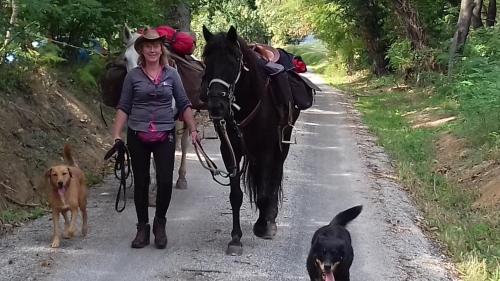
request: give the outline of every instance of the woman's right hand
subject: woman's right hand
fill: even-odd
[[[190,132],[192,140],[192,144],[195,145],[195,144],[200,142],[201,140],[201,138],[198,131],[196,130],[194,130]]]
[[[115,144],[117,139],[122,140],[121,136],[122,132],[123,129],[127,121],[128,117],[128,116],[125,112],[120,109],[119,108],[116,112],[115,119],[112,129],[111,133],[113,137]]]

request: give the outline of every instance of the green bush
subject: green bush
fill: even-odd
[[[105,64],[106,62],[104,58],[98,55],[92,55],[89,63],[85,64],[82,68],[80,68],[76,71],[78,80],[82,86],[86,88],[95,89],[98,87],[98,83],[99,79],[104,72],[105,68]]]
[[[483,29],[472,33],[466,46],[462,59],[456,66],[453,77],[446,83],[439,88],[440,92],[459,103],[459,114],[461,118],[462,126],[458,130],[461,134],[469,139],[476,145],[485,145],[489,147],[497,145],[500,131],[500,81],[498,78],[500,74],[500,50],[498,47],[500,44],[500,28]]]
[[[400,40],[392,43],[387,53],[386,58],[388,58],[390,66],[395,70],[396,70],[403,74],[403,73],[414,66],[415,60],[415,54],[412,49],[411,42],[405,38],[404,40]]]

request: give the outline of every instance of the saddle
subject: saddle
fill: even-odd
[[[260,57],[266,61],[275,63],[278,62],[279,58],[280,58],[280,54],[278,50],[270,46],[265,44],[256,43],[254,44],[249,44],[249,47],[260,56]]]

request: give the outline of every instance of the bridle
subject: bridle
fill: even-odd
[[[248,68],[244,65],[243,58],[243,52],[238,59],[239,62],[237,75],[234,81],[230,83],[220,78],[214,78],[210,81],[208,85],[207,92],[209,97],[219,97],[226,98],[229,103],[229,118],[234,119],[234,113],[232,109],[233,107],[238,111],[242,108],[235,103],[235,98],[234,91],[237,84],[241,76],[242,70],[248,71]],[[211,86],[216,83],[222,85],[227,91],[213,92],[210,91]],[[237,42],[239,51],[241,51],[239,42]]]
[[[236,98],[234,92],[237,84],[241,77],[242,71],[249,71],[249,69],[245,66],[240,44],[237,40],[238,49],[241,53],[238,59],[238,71],[236,77],[232,83],[220,78],[215,78],[211,79],[208,85],[207,90],[208,97],[225,98],[229,104],[229,117],[214,118],[211,114],[210,117],[214,124],[214,126],[222,142],[226,144],[229,149],[231,157],[232,165],[228,167],[228,172],[220,170],[217,167],[204,151],[200,143],[195,143],[195,149],[199,160],[203,167],[209,170],[212,174],[213,179],[218,183],[225,186],[229,186],[231,183],[225,184],[218,180],[215,176],[221,176],[225,178],[233,178],[241,175],[246,168],[248,162],[246,158],[246,150],[242,133],[238,124],[234,118],[234,113],[233,108],[238,111],[242,108],[234,102]],[[239,163],[237,163],[235,153],[227,132],[227,125],[231,126],[236,133],[239,140],[240,140],[243,151],[243,167],[240,168]],[[225,91],[210,91],[211,86],[215,84],[221,84],[225,89]],[[200,153],[205,159],[205,163],[201,158]]]

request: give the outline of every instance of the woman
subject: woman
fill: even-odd
[[[166,221],[166,214],[171,198],[174,161],[175,157],[175,123],[173,103],[190,131],[193,143],[199,138],[197,133],[190,102],[187,97],[178,72],[168,65],[167,51],[163,43],[163,38],[155,29],[148,29],[136,40],[134,47],[139,55],[138,66],[126,74],[112,132],[115,141],[121,141],[121,132],[127,122],[127,145],[131,155],[131,161],[134,178],[134,201],[138,220],[136,237],[132,242],[132,248],[142,248],[148,245],[150,241],[150,228],[148,214],[148,203],[150,160],[151,153],[153,153],[156,170],[157,186],[156,211],[153,223],[154,242],[156,247],[162,249],[167,246],[167,238],[165,229]]]

